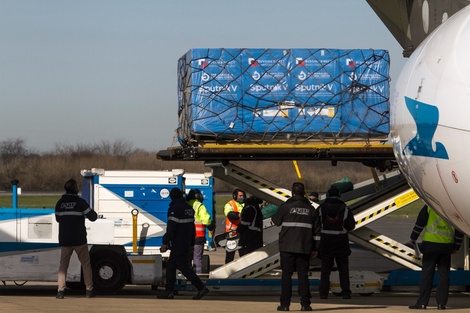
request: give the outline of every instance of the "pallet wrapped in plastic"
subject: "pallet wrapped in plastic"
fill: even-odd
[[[184,147],[206,141],[248,143],[299,143],[317,140],[333,143],[339,143],[350,140],[386,139],[389,132],[389,55],[387,50],[361,49],[344,50],[340,49],[235,49],[211,48],[189,50],[178,62],[178,140]]]

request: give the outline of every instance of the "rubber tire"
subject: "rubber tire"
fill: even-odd
[[[114,294],[120,291],[125,285],[128,279],[129,273],[129,268],[126,257],[113,251],[105,250],[95,252],[91,256],[91,261],[93,276],[94,288],[97,294]],[[110,275],[109,277],[105,277],[104,275]]]

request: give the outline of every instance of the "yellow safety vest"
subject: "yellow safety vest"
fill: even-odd
[[[448,225],[446,221],[445,221],[432,210],[428,207],[428,215],[429,213],[428,221],[425,227],[423,237],[423,241],[438,243],[454,243],[454,229],[452,226]]]
[[[208,225],[211,223],[211,219],[206,207],[199,201],[197,200],[192,200],[187,202],[193,207],[193,209],[195,212],[195,222],[196,238],[204,238],[206,234],[206,225]],[[191,204],[191,202],[192,201],[193,203]]]

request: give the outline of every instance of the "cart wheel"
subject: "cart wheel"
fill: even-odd
[[[100,250],[91,255],[91,262],[93,274],[94,287],[99,294],[114,294],[121,290],[125,286],[129,274],[129,270],[127,265],[125,256],[120,255],[116,252],[105,250]]]

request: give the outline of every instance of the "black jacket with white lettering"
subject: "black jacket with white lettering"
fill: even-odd
[[[97,213],[91,209],[89,205],[86,201],[76,194],[66,193],[58,201],[55,208],[55,216],[56,220],[59,224],[59,246],[79,246],[87,243],[87,234],[85,224],[85,217],[94,222],[97,218]]]
[[[314,214],[315,210],[308,199],[302,196],[295,196],[290,198],[280,206],[278,211],[272,216],[273,223],[278,226],[282,226],[279,236],[279,252],[286,252],[306,254],[310,254],[315,248],[315,242],[313,237],[314,233],[313,229],[314,223]]]
[[[169,206],[168,213],[168,219],[166,232],[163,237],[162,242],[170,248],[173,254],[174,253],[186,255],[191,247],[194,246],[195,240],[194,209],[186,201],[184,198],[179,198],[172,201]]]

